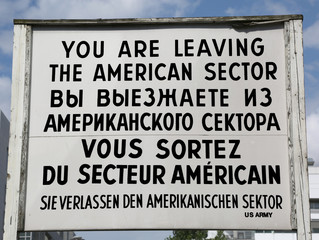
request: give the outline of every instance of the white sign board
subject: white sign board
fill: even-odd
[[[162,25],[71,27],[34,26],[32,30],[31,76],[27,176],[25,215],[25,230],[158,229],[292,229],[292,211],[291,176],[288,138],[287,73],[283,22],[246,28],[234,28],[227,25]]]

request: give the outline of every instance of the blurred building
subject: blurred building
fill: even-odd
[[[75,236],[74,232],[22,232],[18,234],[18,240],[71,240]]]
[[[9,128],[9,122],[8,120],[2,112],[0,109],[0,240],[4,239],[3,238],[4,215],[5,207],[5,196],[6,188],[7,168],[8,150]]]
[[[230,237],[228,238],[234,240],[234,239],[238,240],[236,239],[247,240],[252,240],[256,239],[254,237],[255,232],[253,231],[226,231]]]
[[[5,203],[6,184],[7,172],[8,151],[9,137],[9,121],[0,109],[0,240],[3,240],[4,221]],[[75,237],[74,232],[22,232],[18,234],[18,240],[69,240]]]

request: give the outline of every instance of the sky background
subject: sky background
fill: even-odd
[[[318,92],[319,86],[319,0],[225,0],[223,1],[211,0],[101,0],[0,0],[0,108],[10,120],[12,52],[13,32],[13,19],[59,19],[116,18],[181,17],[203,17],[236,16],[274,15],[297,14],[303,14],[304,48],[305,86],[306,100],[307,119],[308,153],[309,157],[319,162],[319,96]],[[101,239],[131,239],[135,240],[153,239],[151,240],[164,239],[172,232],[164,231],[148,232],[114,232],[80,233],[86,240]]]

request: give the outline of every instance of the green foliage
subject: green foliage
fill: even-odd
[[[222,230],[218,230],[217,233],[216,237],[215,237],[212,239],[207,239],[207,235],[208,231],[206,230],[175,230],[177,231],[173,231],[173,236],[170,236],[165,239],[166,240],[227,240],[227,239]]]
[[[227,240],[227,239],[222,230],[218,230],[217,233],[216,238],[215,236],[214,240]]]
[[[177,231],[173,231],[173,236],[170,236],[164,240],[205,240],[207,237],[207,230],[175,230]]]

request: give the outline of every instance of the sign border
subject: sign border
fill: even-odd
[[[14,32],[12,84],[11,126],[10,130],[9,153],[6,202],[5,229],[4,239],[16,239],[17,231],[24,231],[24,225],[26,180],[28,140],[31,68],[31,48],[33,27],[38,26],[110,26],[165,25],[219,24],[230,25],[235,28],[245,27],[283,22],[286,47],[286,61],[287,71],[286,80],[287,92],[288,126],[289,156],[291,163],[291,178],[292,210],[291,223],[292,229],[297,229],[299,239],[311,239],[309,201],[309,192],[307,166],[307,157],[304,94],[303,59],[302,38],[302,15],[281,15],[277,16],[224,17],[190,18],[163,18],[119,19],[65,20],[34,20],[14,19]]]

